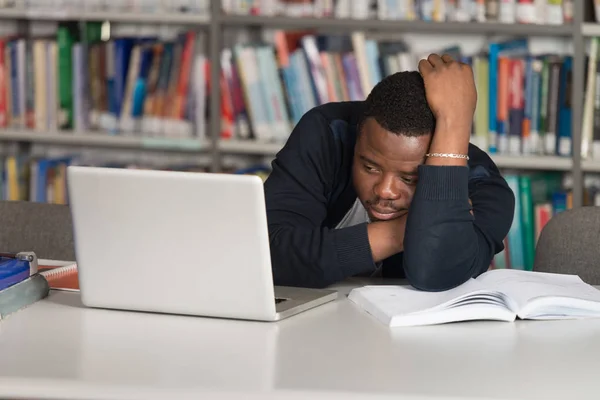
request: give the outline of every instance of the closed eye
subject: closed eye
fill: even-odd
[[[409,185],[415,185],[417,182],[418,178],[414,177],[404,177],[402,178],[405,183]]]

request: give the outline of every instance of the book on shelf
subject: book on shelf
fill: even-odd
[[[372,285],[354,289],[349,294],[349,300],[382,323],[391,327],[401,327],[481,320],[512,322],[518,320],[545,320],[595,318],[600,317],[600,290],[586,283],[578,276],[574,275],[512,270],[495,270],[485,272],[478,277],[452,289],[440,292],[427,292],[418,290],[410,286],[392,285]]]
[[[600,40],[599,36],[590,38],[589,52],[586,56],[586,70],[584,74],[584,98],[582,123],[581,158],[596,161],[600,160],[600,61],[600,50],[599,52]]]
[[[137,37],[125,36],[103,37],[101,23],[85,22],[82,30],[78,23],[60,22],[55,37],[23,37],[18,35],[0,38],[0,128],[27,129],[39,132],[79,132],[94,131],[112,135],[139,136],[178,139],[183,138],[206,138],[206,130],[208,63],[205,53],[205,34],[191,30],[180,31],[171,36],[163,35]]]
[[[515,197],[515,205],[513,221],[508,234],[504,241],[504,249],[495,255],[492,264],[492,269],[503,269],[532,270],[534,266],[535,249],[542,229],[553,216],[572,207],[572,192],[565,177],[562,173],[552,172],[518,173],[508,173],[503,176]]]
[[[504,241],[504,249],[494,256],[491,269],[504,269],[533,270],[536,247],[542,230],[549,221],[556,215],[562,212],[573,208],[573,200],[572,179],[570,175],[558,172],[541,171],[537,172],[522,172],[518,174],[510,172],[503,175],[515,196],[515,210],[513,220],[508,234]],[[583,206],[600,206],[600,174],[585,174],[583,181]]]
[[[584,205],[591,206],[600,206],[600,174],[595,173],[593,174],[588,174],[584,175]]]
[[[428,55],[413,49],[402,40],[376,39],[361,31],[344,34],[321,34],[308,30],[292,31],[274,30],[272,44],[264,42],[248,42],[223,51],[222,109],[222,139],[249,139],[283,142],[293,127],[305,113],[315,106],[334,101],[360,101],[365,99],[375,85],[385,77],[398,72],[418,70],[418,60]],[[438,53],[448,53],[461,62],[471,65],[475,77],[478,94],[471,141],[479,147],[493,154],[523,155],[556,155],[568,157],[572,154],[571,103],[572,56],[555,54],[531,55],[528,39],[519,38],[501,42],[492,41],[475,54],[464,54],[460,45],[438,49]]]
[[[303,1],[289,0],[222,0],[222,7],[225,13],[236,15],[250,15],[327,18],[363,20],[368,19],[403,21],[413,21],[418,20],[436,22],[452,21],[457,22],[489,22],[560,25],[573,22],[573,0],[553,0],[549,1],[527,0],[336,0],[307,0]]]

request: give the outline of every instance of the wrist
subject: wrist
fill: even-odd
[[[378,221],[368,224],[368,235],[374,261],[379,262],[393,255],[403,251],[404,231],[405,225],[396,220],[390,221]]]
[[[469,125],[460,120],[454,119],[443,118],[436,121],[436,127],[428,153],[435,153],[452,154],[467,155],[468,153],[471,129]],[[437,165],[464,166],[468,164],[465,158],[428,157],[426,161],[426,165]]]
[[[467,199],[469,195],[469,188],[468,179],[469,173],[467,168],[456,166],[447,166],[441,167],[430,165],[424,165],[419,168],[419,180],[415,194],[413,198],[413,202],[422,200],[429,201],[436,201],[459,200]]]

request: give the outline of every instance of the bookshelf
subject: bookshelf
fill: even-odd
[[[31,21],[109,21],[117,23],[175,25],[188,25],[205,31],[207,35],[207,60],[219,60],[224,47],[227,31],[237,29],[314,29],[325,32],[347,33],[358,30],[371,33],[392,34],[463,34],[490,37],[494,36],[562,38],[572,41],[573,71],[585,71],[585,41],[588,36],[600,35],[600,24],[590,23],[590,2],[574,1],[574,19],[572,23],[560,25],[510,24],[495,22],[452,22],[392,21],[373,19],[346,19],[224,14],[220,1],[211,1],[209,16],[189,13],[144,13],[84,11],[76,12],[55,11],[51,12],[33,12],[21,9],[0,9],[0,20],[16,20],[25,25]],[[218,85],[211,85],[209,95],[209,110],[206,140],[143,138],[141,133],[131,136],[109,136],[86,131],[68,132],[44,132],[0,129],[0,142],[15,142],[148,150],[210,154],[212,171],[222,171],[222,157],[228,155],[274,156],[281,147],[282,143],[267,143],[239,140],[220,140],[221,122],[220,114],[221,92]],[[574,73],[572,83],[572,155],[568,157],[553,156],[491,155],[500,168],[516,170],[550,170],[568,172],[572,175],[573,193],[573,206],[583,205],[583,176],[585,172],[600,172],[600,162],[583,160],[579,151],[581,141],[584,77],[582,73]],[[211,82],[219,82],[221,70],[218,63],[212,62],[207,73]]]

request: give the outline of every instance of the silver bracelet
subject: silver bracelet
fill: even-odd
[[[469,160],[469,159],[468,155],[449,153],[428,153],[424,156],[431,157],[454,158],[463,159]]]

